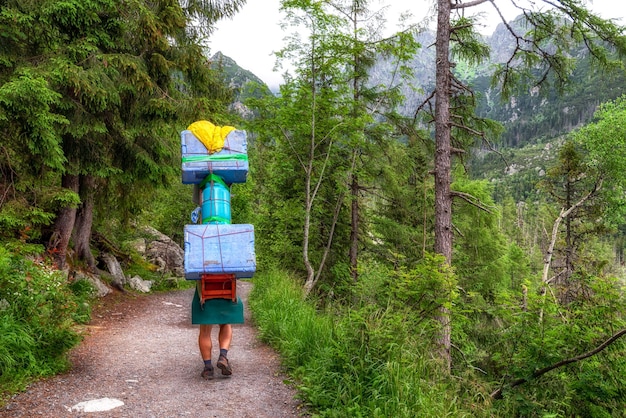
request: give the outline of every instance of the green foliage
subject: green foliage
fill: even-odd
[[[505,173],[494,154],[481,159],[470,168],[491,181],[469,181],[457,170],[454,185],[454,272],[430,254],[433,228],[432,137],[415,126],[416,122],[389,113],[394,129],[370,109],[391,109],[401,96],[367,84],[367,70],[379,55],[396,59],[401,70],[417,44],[411,30],[388,39],[378,39],[372,27],[360,26],[368,2],[317,2],[294,0],[281,3],[296,21],[306,21],[312,36],[305,42],[295,42],[278,55],[301,63],[276,97],[244,89],[259,117],[250,123],[250,182],[232,187],[233,222],[254,224],[259,271],[250,302],[263,339],[278,348],[304,399],[321,416],[411,417],[416,416],[620,416],[624,406],[625,344],[621,340],[597,355],[532,379],[533,371],[594,348],[624,324],[624,290],[607,275],[618,272],[608,236],[586,238],[579,247],[578,266],[561,301],[552,296],[555,288],[538,282],[547,230],[556,210],[544,195],[547,190],[562,201],[563,179],[603,179],[602,202],[577,224],[581,233],[609,219],[615,227],[623,223],[625,165],[623,159],[624,98],[601,107],[594,124],[580,130],[561,151],[561,166],[550,169],[558,145],[542,143],[525,149],[503,150],[504,159],[513,163]],[[138,235],[133,221],[147,222],[179,242],[193,206],[190,187],[179,183],[179,131],[200,117],[221,124],[233,124],[225,109],[234,96],[223,82],[219,61],[208,65],[195,30],[186,26],[186,18],[199,17],[210,26],[220,17],[232,15],[242,2],[227,2],[220,11],[214,2],[187,1],[184,8],[173,1],[68,0],[61,2],[29,2],[29,8],[3,7],[0,13],[0,192],[0,303],[0,391],[17,389],[30,377],[50,374],[65,368],[65,352],[79,340],[72,326],[89,320],[92,286],[86,281],[67,282],[41,260],[42,246],[58,208],[77,208],[82,203],[77,193],[60,187],[62,175],[96,175],[96,226],[128,253],[124,271],[156,281],[155,290],[192,284],[166,281],[126,245]],[[570,0],[560,3],[582,19],[565,23],[552,13],[527,15],[538,27],[527,32],[528,48],[517,54],[531,68],[554,72],[545,80],[557,86],[570,74],[579,82],[557,110],[541,108],[526,94],[515,99],[532,109],[532,116],[509,130],[509,138],[528,138],[537,143],[555,134],[538,128],[578,124],[595,99],[594,88],[621,90],[620,76],[600,80],[594,71],[574,73],[572,54],[559,56],[546,67],[539,65],[541,51],[556,45],[561,52],[575,52],[578,44],[554,44],[567,35],[580,42],[587,22],[614,41],[614,27],[594,20]],[[475,19],[463,17],[454,24],[452,52],[458,61],[454,75],[464,82],[477,82],[475,69],[487,52],[473,30]],[[335,236],[319,286],[323,301],[304,301],[300,283],[273,266],[303,275],[303,226],[310,214],[309,256],[319,263],[333,227]],[[474,143],[473,131],[488,132],[487,139],[495,138],[501,127],[474,115],[477,99],[459,90],[452,103],[461,116],[453,132],[454,147],[466,148]],[[442,306],[449,310],[452,323],[453,377],[443,375],[433,358],[440,324],[436,318]],[[348,259],[351,205],[359,202],[359,281],[353,280]],[[537,74],[504,67],[498,74],[514,82]],[[613,66],[595,38],[586,38],[596,57]],[[490,112],[511,120],[513,106],[492,106]],[[491,400],[489,394],[503,386],[503,400]],[[550,187],[534,188],[545,172],[547,177]],[[523,385],[509,387],[515,378],[529,379]]]
[[[395,263],[399,262],[409,264],[417,262],[421,259],[424,252],[432,249],[433,212],[432,185],[428,171],[431,166],[428,162],[429,150],[418,142],[417,138],[412,138],[408,145],[398,141],[389,143],[383,148],[385,164],[372,164],[372,170],[380,170],[375,182],[376,190],[366,202],[367,207],[371,207],[371,228],[375,237],[369,245],[364,246],[364,250],[377,259]]]
[[[195,19],[199,19],[207,25],[197,25],[201,28],[194,26],[189,30],[204,30],[211,32],[216,22],[223,19],[233,17],[241,8],[245,4],[245,0],[233,0],[217,3],[211,1],[201,0],[187,0],[185,3],[187,12]]]
[[[277,271],[272,270],[256,275],[254,281],[255,285],[250,296],[250,307],[255,313],[255,319],[258,325],[262,339],[278,349],[281,353],[285,365],[294,370],[314,357],[319,355],[319,351],[332,344],[333,338],[332,324],[329,320],[318,319],[315,309],[304,301],[300,285]],[[286,339],[287,334],[292,337]]]
[[[255,147],[250,156],[251,177],[255,179],[254,199],[256,203],[253,221],[258,238],[257,253],[263,263],[276,261],[280,264],[304,272],[302,257],[306,196],[312,197],[312,188],[306,189],[305,178],[310,175],[314,184],[319,180],[324,180],[319,184],[330,193],[336,191],[338,186],[332,178],[332,174],[325,174],[323,166],[325,153],[331,153],[332,162],[338,158],[327,141],[321,141],[317,150],[312,158],[306,155],[305,150],[311,149],[307,139],[312,133],[307,125],[296,122],[304,117],[300,112],[310,115],[310,92],[306,92],[306,85],[301,92],[295,84],[281,86],[282,96],[248,101],[262,116],[249,126],[255,133]],[[311,230],[328,231],[328,222],[332,219],[335,195],[330,206],[316,203],[311,209]],[[312,240],[310,250],[312,259],[317,260],[320,249],[325,245],[325,237],[316,234]],[[315,169],[307,172],[307,166],[300,161],[309,161]],[[330,128],[319,126],[318,133]],[[331,165],[326,168],[331,172],[336,169]],[[343,166],[337,165],[336,170]],[[317,177],[323,174],[323,178]]]
[[[68,365],[66,357],[68,351],[81,340],[74,327],[76,322],[85,322],[89,320],[89,309],[87,305],[90,299],[91,293],[89,286],[76,283],[69,285],[62,273],[53,269],[40,258],[31,260],[11,252],[4,246],[0,246],[0,331],[0,392],[4,394],[21,388],[32,378],[52,375],[66,369]]]
[[[367,3],[310,1],[281,1],[287,23],[297,29],[306,28],[307,37],[292,36],[286,47],[277,54],[279,61],[290,61],[296,70],[280,88],[279,96],[247,102],[259,114],[250,127],[257,135],[257,159],[264,165],[258,173],[263,182],[257,182],[260,201],[260,230],[271,237],[263,248],[272,250],[269,255],[281,260],[281,264],[307,275],[307,290],[313,283],[313,275],[320,273],[322,287],[326,281],[334,288],[336,278],[330,273],[346,265],[340,254],[355,250],[358,241],[366,242],[370,226],[367,222],[367,205],[362,204],[363,196],[375,181],[381,166],[376,163],[386,145],[392,138],[393,127],[377,119],[376,110],[400,99],[397,91],[387,86],[368,84],[369,71],[379,55],[394,61],[402,74],[406,74],[406,63],[418,46],[411,30],[386,38],[379,32],[384,23],[381,14],[370,10]],[[350,267],[355,273],[356,261],[353,256]]]
[[[61,171],[86,172],[105,178],[124,172],[123,177],[139,182],[143,188],[156,186],[173,173],[173,156],[178,144],[176,124],[186,125],[206,109],[203,105],[214,98],[210,106],[221,114],[225,113],[223,81],[207,67],[196,39],[185,36],[186,12],[175,2],[164,1],[157,8],[140,1],[92,0],[91,1],[33,2],[27,13],[12,5],[7,5],[0,20],[3,35],[11,40],[0,52],[9,64],[0,70],[0,129],[9,140],[8,151],[29,157],[26,162],[36,169],[42,165]],[[198,16],[207,16],[220,8],[216,5],[196,4],[191,12]],[[177,70],[187,82],[184,94],[171,74]],[[36,66],[32,66],[29,54],[36,56]],[[123,182],[113,182],[113,189]]]
[[[451,416],[472,416],[471,412],[464,412],[450,390],[455,385],[437,374],[437,366],[429,361],[433,326],[432,312],[415,312],[410,305],[394,300],[391,294],[403,294],[402,289],[415,289],[408,297],[413,303],[422,298],[425,305],[431,303],[435,306],[442,301],[430,291],[448,293],[450,284],[445,274],[435,271],[440,262],[433,258],[429,268],[427,262],[413,277],[395,286],[393,274],[382,267],[372,264],[362,273],[359,288],[364,290],[354,295],[360,299],[354,308],[336,306],[337,311],[330,309],[325,313],[320,313],[308,302],[304,300],[300,284],[278,270],[268,271],[255,276],[250,302],[262,339],[278,349],[305,401],[319,416],[330,417],[360,416],[375,417]],[[385,291],[389,284],[399,291]]]
[[[405,310],[408,315],[420,317],[420,321],[424,318],[433,318],[438,315],[439,307],[451,308],[458,296],[456,278],[451,269],[445,262],[442,255],[433,255],[426,253],[424,257],[414,269],[406,271],[402,270],[391,273],[385,284],[389,290],[387,303],[393,303],[398,310]]]
[[[37,371],[38,367],[37,360],[33,352],[35,345],[35,340],[30,333],[26,324],[18,320],[3,307],[0,313],[0,394],[4,395],[9,392],[13,392],[22,388],[29,374]]]
[[[462,389],[472,396],[477,396],[476,387],[484,398],[496,388],[504,388],[504,399],[492,403],[492,416],[544,416],[551,413],[563,416],[614,416],[624,398],[624,391],[618,377],[622,372],[623,362],[614,362],[613,357],[623,346],[623,342],[618,341],[601,353],[578,362],[556,369],[536,378],[531,377],[535,371],[591,350],[625,325],[623,311],[619,306],[625,298],[615,280],[589,276],[581,278],[588,290],[580,293],[576,299],[566,307],[555,299],[551,290],[525,281],[522,287],[511,290],[500,289],[492,304],[476,293],[465,295],[455,307],[453,332],[458,350],[455,354],[456,373],[465,376]],[[519,378],[528,380],[521,385],[511,388],[506,385]],[[603,402],[590,402],[600,394]]]
[[[62,169],[67,160],[63,152],[59,129],[69,121],[54,111],[62,96],[54,90],[43,76],[29,68],[16,71],[7,77],[0,77],[0,131],[6,139],[3,143],[5,147],[18,150],[18,164],[22,165],[30,171],[42,165],[55,169]],[[31,159],[21,160],[30,154]]]
[[[19,239],[25,242],[41,242],[43,231],[53,223],[56,216],[56,211],[60,205],[77,206],[80,202],[78,195],[66,189],[50,187],[42,190],[33,190],[33,194],[24,194],[19,198],[7,200],[4,204],[0,204],[0,237],[7,239]],[[28,188],[33,186],[21,184]],[[11,185],[5,185],[9,190]]]
[[[254,193],[256,179],[250,175],[249,175],[245,183],[231,185],[231,206],[232,222],[233,224],[252,223],[255,218],[256,212],[255,204],[257,199]]]
[[[512,416],[620,416],[625,394],[621,380],[626,364],[623,358],[624,341],[619,341],[597,355],[548,373],[514,388],[505,386],[517,378],[528,378],[533,371],[592,349],[626,324],[622,308],[624,297],[616,281],[588,276],[589,291],[566,309],[549,296],[544,296],[538,287],[527,280],[515,290],[499,289],[492,303],[475,293],[456,295],[454,276],[441,270],[442,260],[428,257],[413,270],[393,271],[380,264],[368,264],[353,291],[350,304],[326,302],[326,310],[321,312],[303,298],[301,284],[279,270],[266,271],[255,276],[250,302],[262,339],[278,349],[304,400],[317,416],[447,416],[507,417]],[[451,300],[454,350],[454,382],[439,374],[438,365],[431,360],[437,334],[437,307]],[[490,392],[504,385],[504,399],[496,401],[490,399]]]
[[[626,117],[626,96],[622,96],[614,101],[602,104],[594,116],[596,120],[574,133],[574,140],[582,149],[589,167],[590,174],[595,174],[595,178],[602,179],[603,183],[600,193],[608,205],[605,215],[608,221],[618,224],[624,223],[626,203],[626,178],[623,174],[626,170],[626,157],[620,152],[615,152],[626,147],[626,125],[624,121]]]
[[[507,248],[506,239],[499,229],[500,211],[491,198],[491,188],[489,183],[485,181],[470,181],[459,174],[452,187],[456,196],[453,207],[454,211],[453,221],[459,233],[455,240],[454,253],[456,271],[460,279],[459,284],[466,292],[477,292],[486,298],[490,298],[498,288],[509,288],[511,284],[510,279],[506,274],[506,256]]]
[[[193,194],[193,187],[190,185],[183,185],[181,182],[173,184],[169,187],[156,194],[154,199],[149,204],[142,207],[138,217],[141,222],[149,225],[168,236],[181,245],[183,244],[183,234],[184,224],[191,224],[190,215],[196,206],[193,202],[192,198]]]
[[[451,22],[452,29],[451,36],[451,54],[453,59],[458,59],[465,63],[475,66],[479,65],[489,57],[489,47],[482,42],[482,36],[476,30],[476,19],[472,17],[467,17],[463,16],[457,20]]]
[[[502,357],[493,359],[498,361],[517,377],[527,377],[533,371],[565,359],[579,355],[596,347],[616,330],[625,325],[623,314],[618,307],[624,295],[616,295],[617,288],[613,282],[590,276],[589,283],[593,289],[593,295],[578,300],[566,310],[550,299],[529,290],[528,309],[524,311],[510,305],[506,309],[517,310],[523,321],[510,322],[502,331],[501,347],[512,351],[501,351]],[[625,344],[619,341],[600,354],[551,372],[514,389],[505,396],[506,402],[497,406],[500,411],[513,407],[509,412],[517,415],[540,416],[548,411],[566,416],[620,416],[625,394],[622,381],[616,377],[623,373],[624,363],[614,357]],[[503,318],[509,317],[502,311]]]
[[[54,214],[43,210],[35,206],[28,205],[28,202],[13,200],[0,207],[0,237],[7,239],[15,238],[19,238],[25,241],[40,238],[40,228],[51,224],[54,218]]]
[[[91,303],[96,296],[96,290],[93,284],[87,280],[82,279],[80,280],[73,280],[67,285],[69,290],[72,292],[76,302],[76,310],[72,316],[74,321],[81,324],[87,324],[91,319]]]

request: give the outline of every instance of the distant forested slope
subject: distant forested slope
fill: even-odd
[[[501,63],[509,57],[515,41],[501,23],[491,36],[485,37],[485,43],[490,47],[490,61],[477,66],[470,66],[462,62],[457,62],[455,69],[456,76],[472,88],[478,98],[477,114],[501,122],[506,128],[498,144],[503,147],[519,147],[557,137],[589,122],[599,104],[616,98],[625,93],[626,77],[623,72],[607,73],[591,65],[591,60],[583,55],[583,49],[572,51],[572,54],[584,57],[583,62],[573,75],[568,90],[560,93],[552,88],[547,94],[539,95],[537,87],[529,86],[519,91],[506,101],[502,101],[500,91],[491,86],[494,64]],[[435,65],[434,60],[434,32],[426,31],[417,36],[422,48],[411,63],[414,73],[414,82],[410,85],[398,85],[406,98],[405,103],[399,109],[402,114],[412,115],[434,88]],[[395,63],[381,59],[372,70],[372,84],[384,83],[394,84]],[[511,26],[520,27],[512,21]]]

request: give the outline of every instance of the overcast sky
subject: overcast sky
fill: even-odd
[[[211,36],[209,40],[209,47],[212,54],[220,51],[225,55],[235,60],[239,66],[252,72],[260,78],[275,92],[282,81],[283,70],[274,71],[275,58],[273,53],[284,46],[283,39],[291,32],[282,32],[279,25],[283,17],[279,10],[280,0],[248,0],[242,9],[233,19],[225,19],[217,25],[217,29]],[[427,14],[434,0],[372,0],[370,5],[373,10],[388,4],[391,16],[387,18],[389,29],[393,29],[393,22],[397,21],[397,17],[401,11],[409,10],[414,16],[415,21],[423,19]],[[597,12],[604,18],[618,18],[621,24],[626,24],[626,0],[587,0],[588,7]],[[499,22],[493,13],[485,18],[485,27],[483,33],[490,34]],[[511,19],[518,14],[514,9],[502,9],[507,19]],[[479,10],[486,11],[492,11],[488,1],[481,9],[472,8],[472,13]],[[496,4],[502,7],[506,4],[510,4],[510,0],[497,0]]]

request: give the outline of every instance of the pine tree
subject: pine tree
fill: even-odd
[[[523,12],[527,31],[521,34],[507,23],[503,22],[516,40],[516,46],[509,59],[496,70],[495,79],[500,81],[505,98],[521,83],[533,83],[543,88],[553,84],[560,88],[565,85],[576,63],[569,53],[573,45],[578,46],[582,40],[598,64],[614,67],[620,63],[613,59],[605,48],[605,42],[612,43],[620,54],[626,53],[626,41],[619,27],[592,14],[576,0],[560,0],[556,2],[544,2],[556,8],[540,11],[521,8],[515,2],[511,3]],[[453,156],[463,151],[453,146],[453,130],[458,130],[484,138],[485,129],[475,129],[466,124],[454,105],[454,98],[471,96],[471,90],[455,80],[451,70],[455,53],[479,61],[486,56],[486,51],[477,40],[475,28],[476,18],[466,17],[465,12],[487,0],[451,2],[447,0],[437,0],[436,68],[435,109],[435,252],[443,255],[448,263],[452,264],[453,249],[452,206],[453,193],[450,188],[453,170]],[[441,331],[439,342],[441,360],[449,371],[451,364],[451,339],[450,314],[443,306],[440,317]],[[498,1],[489,1],[498,12]]]

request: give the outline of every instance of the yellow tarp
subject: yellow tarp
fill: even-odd
[[[231,126],[217,126],[206,120],[200,120],[202,121],[197,121],[191,124],[187,129],[193,133],[196,138],[198,138],[207,149],[209,154],[220,152],[224,146],[226,136],[235,128]]]

